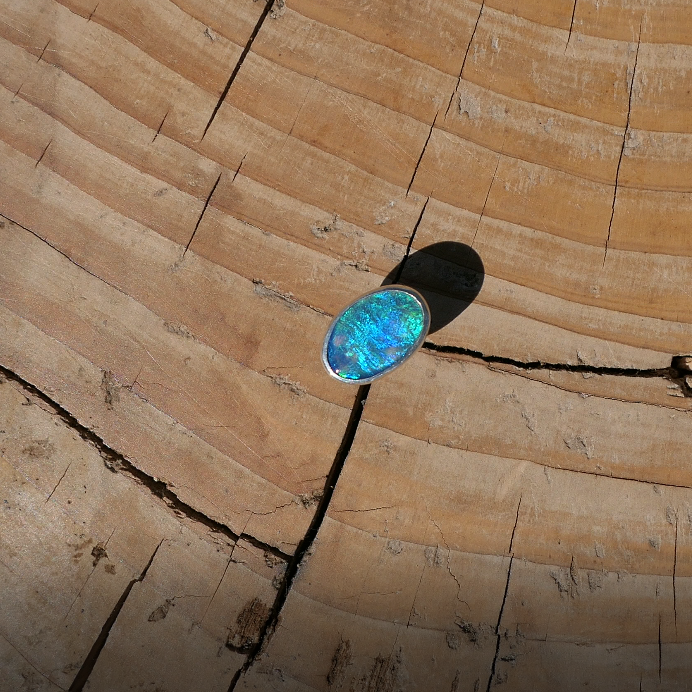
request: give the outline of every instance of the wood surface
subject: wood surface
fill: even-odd
[[[0,692],[185,692],[461,692],[684,691],[692,685],[692,42],[692,4],[686,0],[426,0],[414,2],[343,0],[0,0]],[[332,317],[357,296],[397,278],[427,291],[438,326],[419,353],[388,377],[362,389],[329,379],[320,362],[321,342]]]

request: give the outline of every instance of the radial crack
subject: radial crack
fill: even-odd
[[[37,62],[40,62],[42,58],[50,43],[50,40],[49,40],[46,45],[43,49],[38,58]]]
[[[565,49],[565,53],[569,45],[573,29],[574,22],[575,18],[577,4],[578,0],[574,0],[573,10],[572,13],[569,30],[568,38]]]
[[[223,573],[208,603],[202,616],[199,621],[200,624],[203,621],[207,614],[214,600],[227,573],[230,566],[233,562],[233,553],[235,549],[235,545],[232,549],[226,565],[224,569]]]
[[[407,188],[406,197],[409,193],[426,150],[434,129],[439,112],[438,110],[430,127],[430,129],[422,150],[420,155],[417,161],[411,178],[409,184]]]
[[[502,154],[502,150],[504,147],[504,140],[500,151],[498,154],[496,165],[483,205],[477,224],[471,244],[472,249],[473,248],[480,226],[492,188],[493,184],[494,184]]]
[[[217,103],[203,132],[202,139],[204,139],[228,93],[243,63],[251,49],[253,43],[270,11],[274,7],[275,0],[266,0],[265,6],[243,50]]]
[[[240,171],[245,160],[247,155],[247,154],[248,153],[244,154],[235,172],[231,181],[231,184],[234,183],[236,178],[240,172]]]
[[[302,101],[297,111],[287,135],[282,146],[282,152],[286,143],[291,136],[297,123],[299,119],[303,109],[309,97],[313,87],[317,81],[317,75],[315,74],[312,79],[306,91]]]
[[[658,670],[659,684],[662,680],[662,650],[661,627],[661,616],[659,612],[658,627]]]
[[[322,496],[306,534],[299,544],[294,555],[288,562],[286,571],[269,616],[262,628],[257,643],[250,652],[245,663],[231,681],[229,692],[233,692],[240,678],[249,670],[272,636],[278,624],[281,612],[285,604],[302,562],[311,548],[324,521],[336,486],[354,441],[371,385],[367,384],[359,387],[347,426],[328,475]]]
[[[491,692],[490,691],[496,672],[496,666],[500,651],[501,641],[500,627],[505,606],[508,594],[514,557],[511,556],[507,575],[507,579],[502,602],[498,618],[496,629],[496,649],[487,686],[487,692]]]
[[[674,624],[676,635],[676,641],[677,639],[677,607],[676,584],[677,570],[678,548],[678,533],[679,523],[677,515],[676,517],[674,549],[674,559],[672,583],[673,587],[673,595],[674,617]]]
[[[148,571],[154,560],[157,553],[163,542],[163,539],[157,546],[140,575],[136,578],[130,581],[103,626],[100,632],[77,674],[69,688],[68,692],[81,692],[94,668],[101,653],[107,642],[110,632],[118,617],[131,591],[135,584],[144,580]]]
[[[611,213],[605,247],[603,262],[603,266],[605,265],[611,234],[615,211],[617,194],[621,164],[623,159],[630,126],[630,122],[634,82],[635,82],[638,57],[641,41],[641,28],[642,24],[640,20],[639,33],[636,52],[631,81],[629,87],[629,91],[628,108],[626,122],[621,149],[616,170],[615,182],[613,196]]]
[[[41,162],[45,155],[53,140],[51,139],[46,146],[42,152],[40,156],[35,165],[35,168],[39,167],[38,166]]]
[[[203,217],[209,205],[213,195],[221,179],[223,173],[220,173],[209,194],[205,201],[203,208],[194,228],[193,232],[183,252],[183,258],[188,250],[201,223]],[[241,163],[242,166],[242,160]]]
[[[160,134],[165,121],[170,111],[167,111],[164,116],[156,132],[152,141],[152,145],[155,142],[159,134]]]
[[[445,119],[446,119],[452,104],[454,97],[458,90],[462,79],[464,69],[469,52],[474,39],[475,35],[484,7],[484,0],[482,0],[478,15],[473,29],[472,34],[466,49],[463,59],[456,87],[451,97],[445,113]]]
[[[513,546],[514,540],[519,518],[520,509],[522,501],[523,496],[520,496],[516,513],[515,523],[511,535],[508,553],[511,556],[513,556]]]
[[[71,465],[71,462],[70,462],[63,473],[58,481],[46,499],[45,502],[46,503],[50,500],[57,489],[65,477],[68,472]]]
[[[411,620],[417,612],[415,609],[415,605],[417,598],[423,579],[426,569],[426,565],[424,564],[415,594],[412,603],[408,618],[406,627],[409,628],[411,624]]]

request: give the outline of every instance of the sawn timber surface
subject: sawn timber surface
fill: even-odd
[[[687,2],[475,0],[367,3],[354,0],[143,0],[0,0],[0,521],[0,669],[0,690],[330,691],[359,692],[522,690],[682,690],[690,678],[692,571],[692,383],[667,371],[674,356],[692,353],[692,118],[692,21]],[[456,318],[430,336],[426,347],[397,372],[371,387],[358,426],[356,390],[328,378],[320,362],[321,341],[332,317],[357,296],[392,278],[409,256],[443,242],[473,247],[483,264],[482,288],[473,301],[451,290],[439,299]],[[344,463],[330,503],[327,478]]]

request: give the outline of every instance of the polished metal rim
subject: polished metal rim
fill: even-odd
[[[368,384],[386,375],[406,362],[423,344],[430,328],[430,310],[426,300],[417,290],[396,283],[376,288],[361,295],[350,303],[335,316],[329,326],[322,345],[322,362],[328,374],[335,379],[344,383],[358,385]],[[361,300],[372,294],[394,290],[405,292],[413,296],[420,303],[424,317],[424,327],[410,352],[404,358],[388,367],[378,374],[368,378],[353,380],[341,377],[331,369],[327,357],[327,351],[330,338],[336,324],[348,309]]]

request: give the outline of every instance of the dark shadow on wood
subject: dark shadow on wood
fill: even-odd
[[[430,334],[436,332],[459,316],[475,299],[481,290],[485,275],[483,262],[477,252],[468,245],[458,242],[446,241],[429,245],[409,255],[388,274],[381,285],[396,283],[408,286],[419,291],[427,301],[431,312]]]

